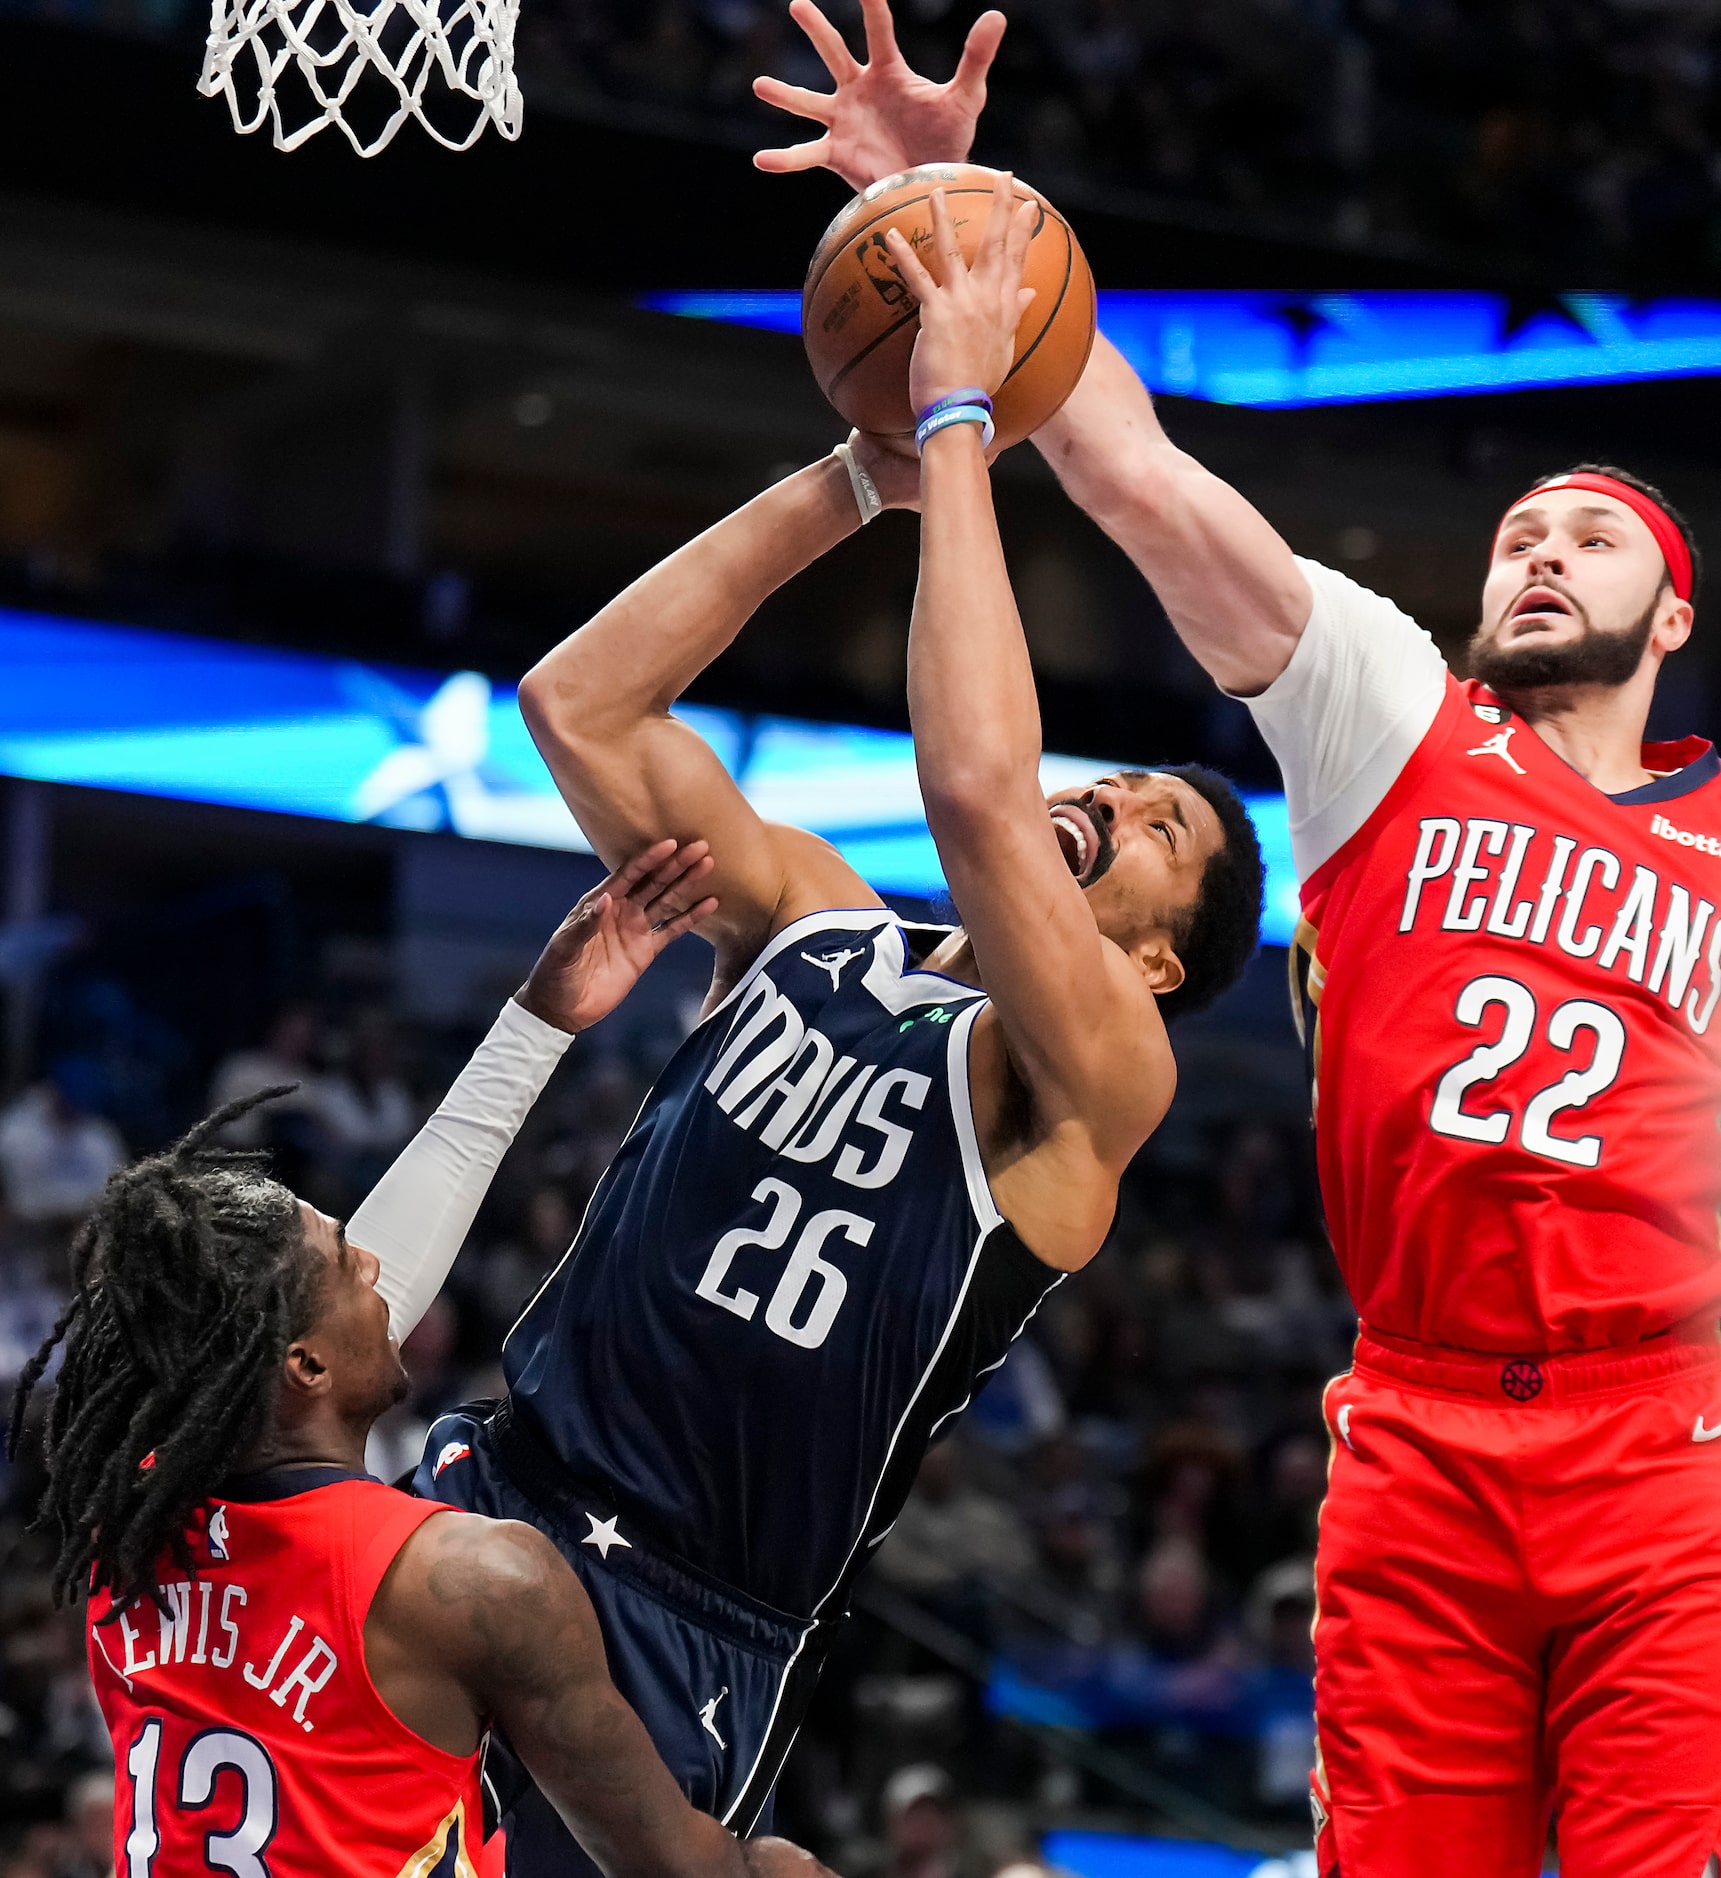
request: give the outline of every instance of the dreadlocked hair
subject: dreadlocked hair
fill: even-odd
[[[225,1105],[170,1147],[113,1175],[71,1244],[74,1296],[19,1377],[8,1430],[7,1453],[16,1456],[31,1395],[62,1341],[65,1355],[42,1432],[47,1484],[37,1523],[57,1532],[59,1549],[53,1570],[54,1602],[105,1587],[117,1612],[145,1594],[160,1606],[157,1565],[165,1551],[191,1575],[187,1525],[242,1453],[266,1428],[276,1374],[293,1337],[307,1330],[316,1308],[321,1267],[305,1238],[297,1199],[267,1174],[268,1154],[222,1148],[213,1139],[228,1123],[289,1089],[280,1087]]]

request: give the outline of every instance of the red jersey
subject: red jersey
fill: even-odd
[[[115,1868],[120,1878],[330,1878],[474,1878],[482,1836],[478,1754],[454,1755],[426,1743],[394,1716],[369,1679],[363,1648],[364,1621],[380,1582],[410,1533],[445,1508],[331,1467],[280,1471],[246,1483],[248,1497],[214,1501],[192,1537],[193,1575],[165,1561],[158,1576],[168,1612],[145,1600],[103,1625],[112,1603],[104,1592],[91,1599],[87,1637],[91,1671],[116,1756]]]
[[[1427,1343],[1506,1353],[1545,1353],[1630,1344],[1697,1314],[1720,1314],[1721,1100],[1721,838],[1721,766],[1702,740],[1644,747],[1643,764],[1662,778],[1621,798],[1604,796],[1482,688],[1449,679],[1446,698],[1408,766],[1362,827],[1303,885],[1299,950],[1308,955],[1306,990],[1314,1009],[1318,1156],[1332,1239],[1358,1311],[1370,1328]]]

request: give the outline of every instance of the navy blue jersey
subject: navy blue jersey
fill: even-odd
[[[572,1473],[623,1506],[659,1544],[779,1611],[808,1618],[840,1608],[849,1579],[896,1516],[928,1441],[1003,1356],[1059,1275],[1028,1253],[993,1204],[975,1136],[968,1084],[968,1037],[986,998],[972,987],[913,965],[942,933],[905,927],[883,909],[816,913],[786,927],[666,1067],[595,1195],[573,1246],[511,1331],[503,1358],[512,1399]]]

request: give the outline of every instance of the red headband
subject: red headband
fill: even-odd
[[[1690,550],[1677,524],[1658,503],[1640,491],[1610,476],[1581,470],[1556,477],[1542,483],[1512,504],[1501,524],[1502,530],[1509,515],[1524,503],[1549,490],[1571,488],[1585,490],[1609,496],[1633,510],[1646,524],[1663,556],[1677,598],[1689,601],[1692,594],[1693,570]]]

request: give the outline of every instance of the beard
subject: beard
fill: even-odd
[[[1534,643],[1518,645],[1502,644],[1487,635],[1487,626],[1479,626],[1469,643],[1469,675],[1500,695],[1544,688],[1579,686],[1620,688],[1635,676],[1650,638],[1661,595],[1660,588],[1636,622],[1621,631],[1600,630],[1576,601],[1566,596],[1583,628],[1579,638],[1557,646]]]

